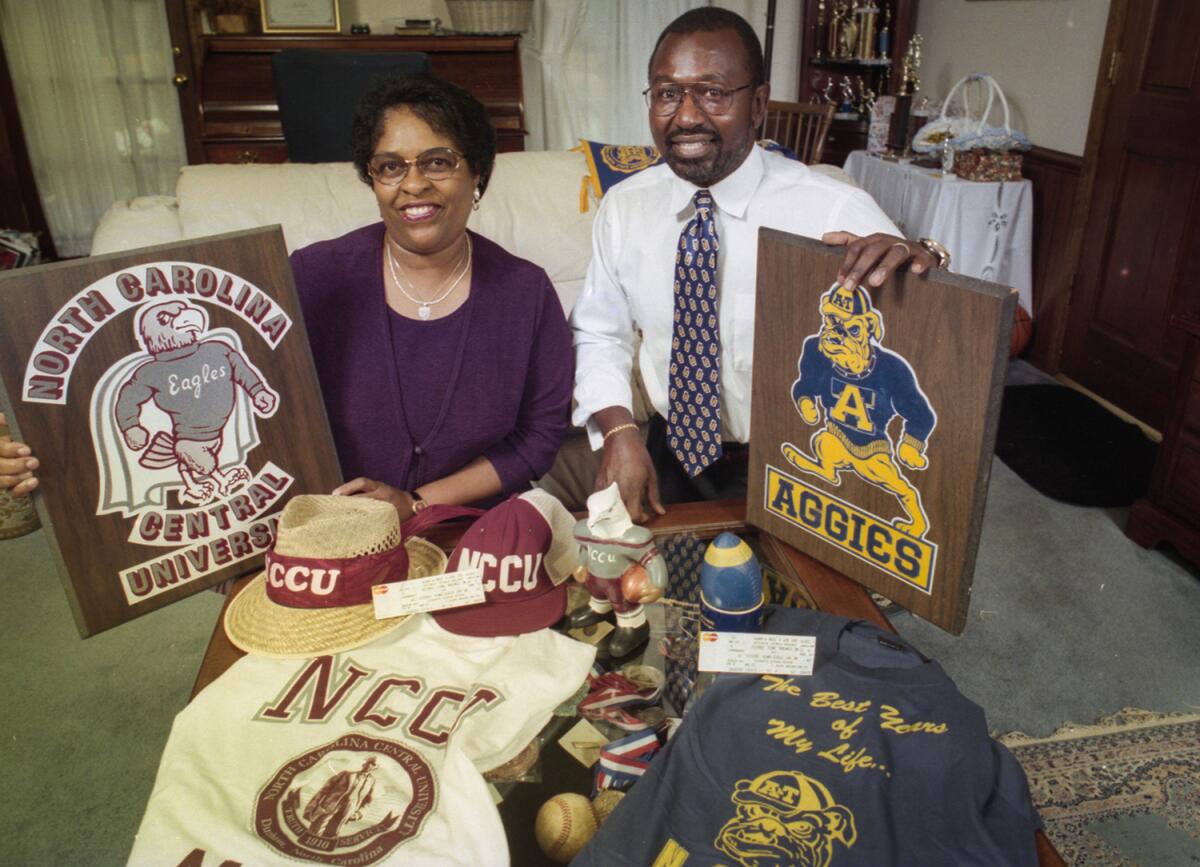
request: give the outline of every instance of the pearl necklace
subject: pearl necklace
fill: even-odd
[[[415,297],[407,290],[416,291],[410,284],[405,289],[406,283],[401,276],[401,272],[392,250],[392,242],[389,237],[385,246],[387,254],[389,269],[397,288],[403,296],[418,306],[418,317],[424,321],[429,320],[432,314],[431,308],[446,299],[457,287],[470,268],[472,256],[472,243],[469,235],[467,235],[466,251],[460,263],[441,288],[443,290],[439,296],[431,300],[423,300]]]

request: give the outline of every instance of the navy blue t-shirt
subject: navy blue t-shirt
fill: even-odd
[[[983,710],[960,694],[944,670],[899,638],[869,624],[803,609],[770,609],[764,629],[775,633],[817,635],[816,659],[811,677],[720,675],[691,710],[673,738],[573,863],[583,865],[647,865],[661,863],[681,867],[712,864],[771,865],[919,865],[923,867],[1037,865],[1033,834],[1040,825],[1022,769],[1009,752],[989,737]]]

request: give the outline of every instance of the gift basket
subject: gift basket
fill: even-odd
[[[948,93],[939,117],[923,126],[913,139],[913,150],[924,153],[953,154],[953,172],[963,179],[977,181],[1021,180],[1022,156],[1020,152],[1031,148],[1028,137],[1011,128],[1009,104],[1001,88],[992,76],[982,73],[973,73],[958,80]],[[987,97],[982,113],[977,119],[972,116],[967,93],[967,84],[979,82],[986,89]],[[998,96],[1003,112],[1003,126],[989,126],[988,121]],[[955,96],[961,89],[963,112],[960,116],[951,114]],[[951,161],[943,158],[944,165]]]
[[[447,0],[447,6],[454,29],[457,33],[476,34],[510,34],[521,33],[529,28],[532,14],[533,0]]]

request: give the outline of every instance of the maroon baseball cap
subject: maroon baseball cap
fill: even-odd
[[[482,568],[486,598],[483,603],[434,612],[438,625],[455,634],[486,637],[523,634],[554,625],[565,613],[566,589],[564,581],[578,565],[577,547],[573,534],[575,519],[555,497],[537,488],[501,503],[482,515],[463,535],[446,568],[452,571]]]

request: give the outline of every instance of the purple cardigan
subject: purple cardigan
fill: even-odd
[[[458,470],[480,454],[489,458],[508,493],[520,490],[550,469],[568,426],[574,367],[571,334],[555,291],[545,271],[473,232],[472,292],[466,302],[465,339],[422,361],[446,371],[447,390],[430,398],[442,402],[438,420],[423,441],[413,443],[404,422],[397,368],[391,343],[382,272],[384,224],[380,222],[293,252],[290,260],[329,420],[345,479],[366,476],[408,491]]]

